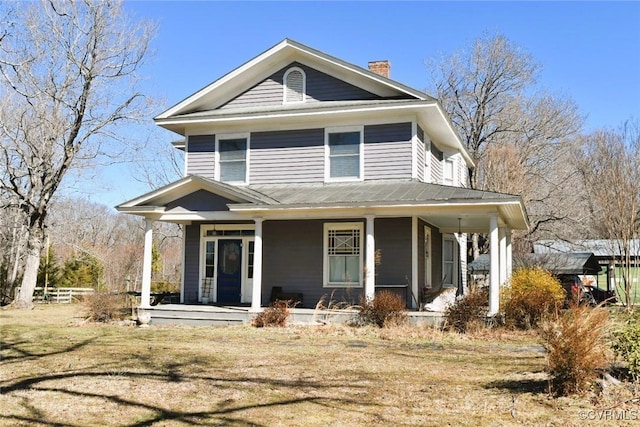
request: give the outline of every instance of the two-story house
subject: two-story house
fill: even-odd
[[[491,310],[497,312],[498,288],[510,269],[510,232],[529,226],[525,208],[519,196],[467,189],[467,169],[474,164],[437,99],[390,79],[388,61],[369,62],[369,71],[287,38],[156,117],[157,124],[185,138],[174,146],[185,151],[185,173],[182,179],[118,206],[118,210],[147,218],[142,307],[149,307],[151,264],[152,221],[165,221],[184,224],[184,263],[181,302],[185,304],[250,304],[254,311],[268,304],[274,288],[302,296],[302,307],[314,307],[321,297],[332,294],[334,300],[358,303],[361,296],[372,298],[376,290],[387,287],[404,290],[408,306],[416,308],[424,294],[435,293],[444,287],[461,287],[465,280],[466,232],[490,233],[492,270]]]

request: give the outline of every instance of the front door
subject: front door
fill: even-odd
[[[241,302],[242,263],[241,254],[242,254],[242,240],[225,240],[219,240],[218,253],[217,286],[217,302],[224,304],[236,304]]]

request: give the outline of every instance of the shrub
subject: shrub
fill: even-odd
[[[585,391],[593,380],[597,378],[598,370],[606,366],[606,346],[603,340],[608,318],[608,312],[602,309],[573,304],[570,309],[566,310],[555,319],[543,322],[540,332],[544,345],[547,351],[548,371],[551,377],[551,390],[557,395],[568,395]]]
[[[612,348],[617,356],[621,357],[626,362],[629,373],[635,382],[640,379],[640,314],[636,313],[628,317],[622,329],[613,333],[614,340],[612,344]]]
[[[106,322],[125,319],[130,312],[129,301],[127,295],[119,294],[113,294],[105,292],[96,292],[86,296],[83,301],[87,311],[87,318],[92,321],[99,322]]]
[[[565,301],[566,293],[559,281],[548,272],[538,267],[519,269],[513,272],[510,283],[510,287],[505,289],[503,296],[503,309],[505,316],[505,323],[509,326],[524,329],[535,328],[545,316],[558,311]]]
[[[369,300],[364,297],[361,298],[361,304],[358,316],[357,323],[364,325],[376,325],[381,328],[392,326],[397,326],[403,324],[407,320],[406,304],[401,296],[390,291],[382,291],[375,294],[374,300]]]
[[[258,314],[252,321],[252,325],[256,327],[284,327],[290,314],[289,308],[293,305],[292,301],[277,300],[271,304],[263,311]]]
[[[489,295],[488,288],[472,288],[470,292],[458,299],[455,303],[451,305],[445,310],[446,328],[451,329],[463,333],[476,329],[484,325],[484,318],[486,317],[488,309],[488,299]]]

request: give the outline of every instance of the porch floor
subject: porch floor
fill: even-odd
[[[250,307],[236,306],[169,304],[160,304],[146,309],[138,309],[150,314],[151,318],[150,325],[173,324],[180,324],[198,326],[214,326],[250,324],[256,313],[252,312]],[[320,325],[329,323],[340,324],[346,323],[357,314],[357,310],[344,310],[293,308],[288,323],[295,324]],[[408,311],[408,322],[413,325],[440,326],[443,322],[444,317],[442,312]]]

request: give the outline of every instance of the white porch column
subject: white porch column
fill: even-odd
[[[256,218],[255,221],[254,261],[253,281],[252,290],[251,311],[259,311],[261,306],[262,286],[262,256],[263,252],[262,235],[263,218]]]
[[[145,237],[144,242],[143,265],[142,273],[141,296],[141,301],[140,308],[150,308],[151,277],[152,265],[153,228],[154,221],[148,218],[145,218]]]
[[[510,280],[512,273],[513,266],[512,247],[511,238],[512,236],[511,229],[507,227],[506,232],[506,281]]]
[[[499,242],[498,219],[496,215],[493,215],[490,220],[490,277],[489,300],[489,306],[488,315],[493,316],[497,314],[499,310],[499,298],[500,286],[499,278]]]
[[[418,308],[419,303],[415,298],[419,298],[418,265],[418,218],[414,216],[412,218],[412,268],[411,291],[412,295],[411,300],[411,308],[415,309]]]
[[[500,274],[499,283],[501,286],[506,282],[507,278],[507,270],[506,251],[507,253],[506,246],[506,227],[499,227],[499,266]]]
[[[365,265],[366,269],[365,286],[365,296],[368,300],[372,300],[375,295],[375,248],[374,225],[374,221],[375,217],[372,215],[366,215],[366,260]]]

